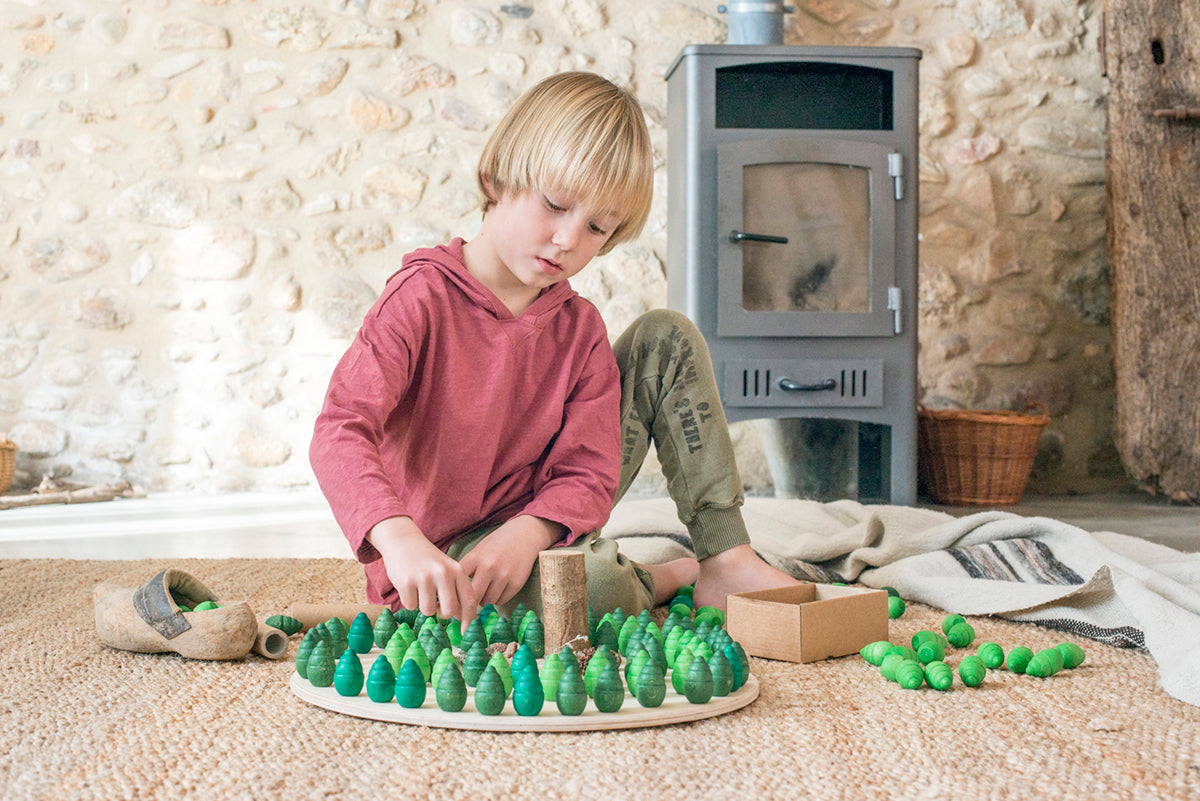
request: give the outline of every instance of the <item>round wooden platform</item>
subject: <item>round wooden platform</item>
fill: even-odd
[[[402,708],[397,702],[379,703],[371,701],[363,691],[356,697],[342,697],[331,687],[318,689],[293,671],[289,687],[297,697],[311,704],[341,714],[381,721],[442,728],[484,731],[533,732],[575,732],[653,727],[689,722],[719,716],[745,707],[757,698],[760,686],[752,675],[738,691],[723,697],[715,697],[707,704],[693,704],[673,690],[668,682],[666,697],[662,705],[656,708],[644,708],[627,692],[623,707],[615,713],[600,713],[590,698],[583,713],[578,716],[563,716],[553,703],[547,703],[538,716],[518,716],[513,707],[510,698],[500,715],[486,716],[474,711],[473,688],[468,688],[468,701],[462,712],[443,712],[437,707],[431,688],[423,706],[415,709]]]

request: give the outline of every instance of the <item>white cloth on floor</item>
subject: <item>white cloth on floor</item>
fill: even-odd
[[[893,586],[904,598],[962,614],[991,615],[1037,623],[1115,645],[1145,647],[1156,660],[1163,690],[1181,701],[1200,706],[1200,554],[1189,554],[1115,532],[1090,532],[1054,519],[989,510],[959,517],[933,510],[842,501],[829,502],[749,497],[743,510],[754,548],[764,559],[798,578],[815,581],[856,581],[871,587]],[[618,540],[621,551],[634,560],[653,563],[689,554],[689,540],[669,498],[625,499],[616,508],[603,534]]]

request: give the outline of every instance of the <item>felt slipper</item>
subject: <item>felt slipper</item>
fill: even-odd
[[[98,585],[93,592],[97,634],[105,645],[123,650],[146,653],[174,652],[189,658],[211,660],[229,660],[243,658],[255,643],[258,633],[258,624],[247,602],[236,602],[205,610],[183,612],[180,605],[191,609],[204,602],[217,600],[211,591],[195,578],[181,570],[165,569],[139,588],[125,588],[106,583]]]

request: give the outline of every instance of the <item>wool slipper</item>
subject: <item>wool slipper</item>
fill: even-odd
[[[93,592],[97,634],[102,643],[117,649],[145,653],[175,652],[187,658],[210,660],[236,660],[247,655],[258,636],[258,623],[247,602],[236,602],[205,610],[184,612],[181,605],[191,609],[204,602],[217,600],[211,591],[195,578],[181,570],[165,569],[139,588],[125,588],[106,583],[98,585]]]

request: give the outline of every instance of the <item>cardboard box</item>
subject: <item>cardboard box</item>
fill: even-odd
[[[857,653],[870,642],[889,639],[888,595],[886,591],[807,583],[796,586],[728,595],[727,600],[726,630],[752,656],[797,662],[809,662]]]

